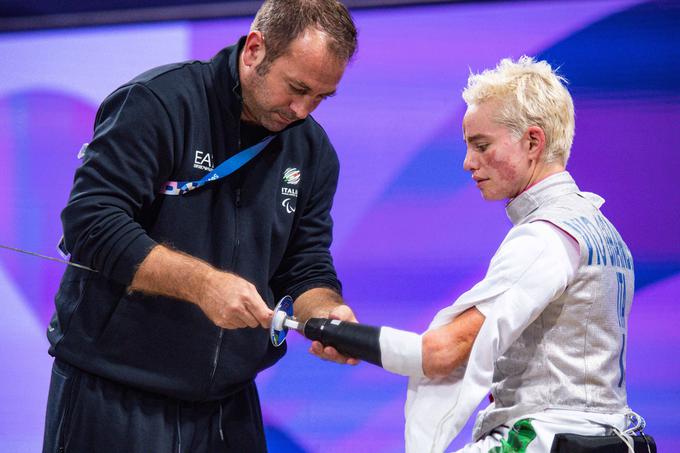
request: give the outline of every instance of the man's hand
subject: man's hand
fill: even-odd
[[[311,353],[322,359],[332,361],[341,364],[355,365],[359,363],[358,359],[345,356],[338,352],[335,348],[328,346],[324,347],[319,341],[313,341],[309,351]],[[358,322],[352,310],[346,305],[338,305],[330,311],[327,318],[350,322]]]
[[[264,328],[269,328],[271,324],[273,313],[260,296],[253,284],[234,274],[215,270],[207,277],[207,283],[202,289],[196,303],[210,320],[217,326],[227,329],[232,329],[248,327],[254,328],[260,326]]]
[[[236,275],[218,270],[203,261],[159,244],[151,250],[138,269],[128,290],[172,297],[191,302],[199,306],[206,316],[217,326],[228,329],[262,326],[269,329],[273,314],[251,283]]]

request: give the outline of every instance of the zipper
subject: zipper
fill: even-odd
[[[233,269],[236,263],[236,259],[240,243],[239,236],[238,219],[239,221],[238,210],[241,205],[241,189],[240,187],[236,189],[235,200],[235,205],[236,209],[234,215],[235,224],[234,245],[232,255],[231,269]],[[225,329],[219,328],[219,333],[214,355],[207,392],[209,395],[210,390],[213,385],[220,354],[222,340]]]
[[[213,384],[219,357],[223,335],[223,329],[219,327],[219,333],[218,338],[216,344],[215,351],[213,359],[212,368],[210,375],[209,384],[207,389],[207,393],[206,398],[210,394],[210,390]]]

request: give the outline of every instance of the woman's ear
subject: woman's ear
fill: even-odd
[[[530,126],[527,130],[525,136],[527,140],[528,147],[527,148],[528,153],[528,157],[533,160],[538,161],[541,157],[544,151],[546,143],[545,134],[542,128],[538,126]]]

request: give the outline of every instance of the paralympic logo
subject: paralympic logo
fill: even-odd
[[[290,214],[295,212],[295,206],[292,205],[292,200],[291,198],[287,198],[283,200],[282,205],[284,207],[285,207],[287,213]]]

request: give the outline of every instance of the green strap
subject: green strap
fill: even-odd
[[[501,445],[493,448],[489,450],[489,453],[525,453],[528,446],[536,437],[536,433],[532,425],[532,419],[521,419],[515,423],[509,432],[506,439],[500,439]]]

